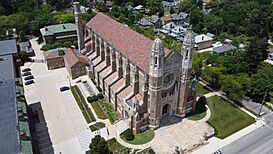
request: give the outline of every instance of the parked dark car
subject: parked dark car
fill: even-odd
[[[27,72],[32,70],[30,68],[26,68],[21,71],[23,72]]]
[[[30,75],[26,77],[25,76],[24,80],[30,80],[34,79],[34,76],[32,75]]]
[[[25,82],[25,85],[29,85],[34,83],[34,80],[29,80]]]
[[[23,76],[27,76],[32,75],[31,72],[25,72],[21,75]]]
[[[62,86],[64,87],[60,87],[60,91],[62,92],[70,89],[69,88],[68,86]]]

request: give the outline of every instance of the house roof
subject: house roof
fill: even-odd
[[[65,24],[51,25],[40,29],[40,31],[42,35],[42,36],[46,36],[53,35],[56,33],[59,33],[72,31],[76,31],[76,25],[72,23],[67,23]]]
[[[166,15],[166,16],[161,17],[161,20],[165,22],[170,22],[171,20],[171,16],[170,15]]]
[[[129,27],[122,24],[107,16],[102,13],[99,13],[87,23],[87,27],[91,29],[97,34],[110,44],[116,49],[123,55],[128,58],[131,62],[139,66],[143,71],[148,72],[149,70],[150,56],[153,43],[153,41],[140,34],[135,31],[131,30]],[[169,50],[165,48],[165,55],[169,54]]]
[[[20,153],[20,138],[17,124],[18,122],[17,108],[16,101],[15,76],[14,72],[15,72],[14,68],[13,57],[10,53],[9,55],[4,55],[0,56],[0,137],[0,153],[7,154]]]
[[[199,43],[213,40],[214,39],[204,34],[202,34],[200,35],[195,36],[195,43]]]
[[[17,53],[17,47],[16,40],[14,39],[10,39],[12,40],[8,40],[0,41],[0,55],[6,55],[13,54]]]
[[[139,25],[144,26],[153,26],[153,23],[152,23],[148,20],[146,18],[142,18],[138,23]]]
[[[69,48],[68,48],[65,53],[64,58],[67,62],[69,66],[70,67],[71,67],[79,62],[85,63],[88,64],[89,60],[87,56],[79,55],[81,53],[78,53],[75,49]]]
[[[149,19],[150,22],[154,24],[159,20],[159,17],[156,15],[152,15]]]
[[[215,47],[213,48],[213,52],[218,53],[219,54],[224,53],[231,50],[236,49],[237,49],[237,47],[232,45],[233,44],[224,44],[221,46]]]
[[[78,52],[74,49],[70,48],[56,48],[58,49],[54,49],[43,52],[43,54],[46,60],[55,58],[62,57],[62,55],[59,55],[59,50],[63,50],[64,52],[63,58],[66,60],[69,65],[69,67],[71,67],[77,63],[78,62],[82,62],[87,64],[88,62],[89,61],[87,56],[80,55],[80,53],[76,53]]]

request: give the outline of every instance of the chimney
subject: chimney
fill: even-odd
[[[202,40],[204,40],[204,36],[202,36]]]
[[[45,31],[48,31],[48,27],[45,27]]]
[[[80,10],[80,3],[78,2],[73,2],[74,10],[75,17],[75,21],[77,29],[77,33],[78,43],[79,50],[83,49],[84,47],[84,43],[83,30],[81,21]]]
[[[66,29],[65,25],[63,25],[63,29]]]

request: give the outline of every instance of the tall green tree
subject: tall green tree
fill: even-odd
[[[267,42],[267,38],[262,38],[255,36],[250,41],[250,43],[245,50],[244,55],[245,61],[248,63],[250,72],[249,72],[250,74],[254,73],[256,69],[260,62],[264,61],[268,56],[267,51],[267,47],[268,43]]]
[[[108,154],[110,152],[108,147],[107,143],[104,138],[103,139],[100,135],[96,135],[92,140],[90,146],[89,144],[90,152],[92,154]]]
[[[153,15],[159,13],[157,14],[161,14],[162,17],[162,11],[164,16],[164,9],[163,5],[162,0],[149,0],[146,2],[146,6],[149,10],[150,14],[151,14]]]

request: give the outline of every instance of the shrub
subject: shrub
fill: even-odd
[[[64,47],[68,48],[72,46],[72,43],[70,42],[64,42],[63,45]]]
[[[196,111],[199,112],[197,111],[201,112],[205,112],[206,110],[206,106],[205,106],[207,103],[206,97],[205,96],[201,96],[198,100],[196,104]]]
[[[104,97],[102,93],[99,93],[97,96],[98,99],[103,99]]]
[[[124,131],[121,135],[123,135],[127,141],[132,141],[134,139],[134,135],[131,129],[128,129]]]
[[[87,97],[87,101],[90,103],[98,100],[98,99],[97,95],[95,95]]]
[[[102,92],[102,89],[99,87],[97,87],[98,91],[101,92]]]

